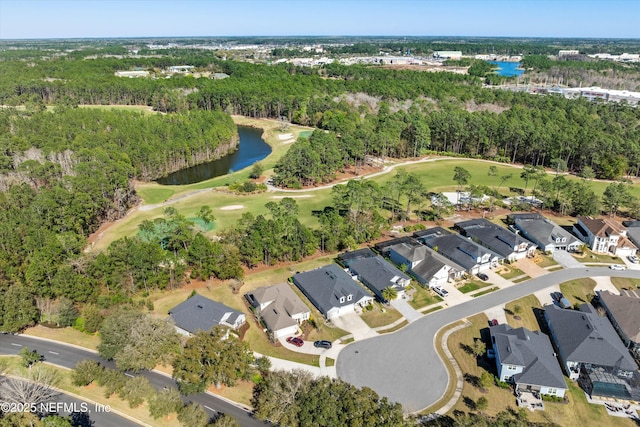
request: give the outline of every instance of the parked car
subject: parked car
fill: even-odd
[[[439,286],[435,286],[432,288],[434,292],[435,292],[442,297],[446,297],[448,295],[448,291],[444,289]]]
[[[487,281],[489,278],[487,274],[483,273],[477,273],[477,277],[482,280],[485,281]]]
[[[493,320],[489,320],[489,324],[490,328],[491,326],[495,326],[499,325],[499,323],[497,319],[491,319]]]
[[[611,264],[609,268],[613,270],[625,270],[626,268],[626,266],[619,264]]]
[[[555,292],[553,296],[556,301],[558,302],[558,306],[564,309],[568,309],[572,307],[570,301],[560,292]]]
[[[487,349],[487,357],[490,359],[495,359],[495,353],[493,349]]]
[[[314,342],[314,346],[317,348],[322,348],[329,349],[332,347],[332,343],[330,341],[326,340],[319,340]]]
[[[302,347],[304,343],[305,342],[301,339],[297,337],[289,337],[285,340],[289,343],[298,347]]]
[[[630,255],[629,257],[628,255],[628,260],[633,263],[636,264],[640,263],[640,258],[639,258],[635,255]]]

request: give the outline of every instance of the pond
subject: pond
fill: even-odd
[[[219,159],[187,168],[177,171],[157,180],[158,183],[164,185],[182,185],[200,182],[215,177],[224,175],[247,167],[267,157],[271,152],[271,148],[262,138],[262,130],[245,126],[238,126],[239,142],[238,150]]]
[[[487,62],[498,66],[496,72],[499,76],[508,77],[516,77],[521,75],[524,73],[524,69],[520,69],[521,62],[489,61]]]

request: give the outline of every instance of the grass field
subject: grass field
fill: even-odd
[[[584,263],[606,263],[611,264],[620,263],[621,261],[619,257],[606,254],[602,254],[594,253],[587,249],[584,254],[580,255],[572,254],[579,262]]]
[[[374,328],[389,325],[401,318],[403,315],[391,306],[384,306],[378,302],[374,302],[372,311],[364,311],[361,317],[369,327]]]
[[[458,289],[459,291],[463,293],[467,293],[472,292],[485,287],[488,286],[493,285],[490,283],[473,280],[471,280],[459,288]]]
[[[532,331],[541,330],[534,314],[534,308],[540,308],[542,307],[538,299],[533,295],[529,295],[517,300],[513,301],[505,305],[505,310],[507,313],[507,320],[509,325],[514,328],[524,327]],[[519,311],[516,307],[520,307]]]
[[[617,277],[611,277],[610,279],[612,283],[619,291],[624,288],[627,289],[636,289],[640,288],[640,279],[627,278]]]
[[[493,287],[486,289],[476,293],[472,295],[471,296],[475,298],[489,293],[497,290],[501,288],[498,287]]]
[[[49,339],[75,345],[92,350],[96,350],[100,340],[99,335],[90,335],[76,330],[70,327],[55,329],[46,327],[41,325],[37,325],[22,332],[25,335]]]
[[[582,279],[578,279],[566,282],[560,284],[560,289],[563,294],[571,303],[573,305],[577,303],[581,304],[590,302],[594,294],[594,289],[596,282],[590,278],[584,278]]]
[[[512,265],[506,265],[506,264],[501,266],[499,271],[497,271],[499,275],[505,279],[509,280],[514,278],[517,277],[525,275],[524,271],[523,271],[516,267]]]
[[[409,303],[414,309],[419,310],[419,309],[442,301],[442,298],[436,295],[431,291],[426,289],[420,285],[414,282],[412,285],[415,291]]]

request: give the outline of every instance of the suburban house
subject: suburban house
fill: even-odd
[[[416,239],[457,265],[463,270],[471,274],[477,274],[478,272],[485,271],[493,267],[497,267],[505,258],[488,249],[456,233],[451,233],[440,226],[420,231],[414,233]]]
[[[432,249],[415,241],[412,243],[401,243],[390,247],[389,255],[391,260],[398,265],[406,265],[406,271],[410,273],[421,283],[429,287],[440,286],[459,277],[464,273],[464,269],[438,253]]]
[[[564,397],[567,387],[563,374],[548,336],[538,331],[533,332],[523,327],[515,329],[506,324],[499,325],[490,327],[491,344],[495,354],[496,364],[500,381],[514,383],[516,394],[521,391],[536,392],[540,394]]]
[[[410,281],[410,277],[388,262],[383,257],[379,255],[373,258],[369,257],[358,258],[351,261],[348,267],[352,274],[356,275],[361,282],[374,293],[379,300],[386,303],[387,299],[383,297],[382,291],[386,288],[391,287],[395,289],[400,298],[404,293],[405,287],[409,285]]]
[[[406,243],[413,244],[416,240],[411,237],[407,236],[401,237],[376,243],[374,246],[375,250],[382,254],[384,256],[389,256],[389,252],[391,247],[398,244],[402,243]]]
[[[513,214],[507,215],[507,220],[512,224],[514,228],[520,231],[521,235],[537,245],[542,250],[546,253],[552,254],[556,250],[565,250],[570,252],[578,250],[582,242],[570,233],[548,219],[537,213],[529,213],[525,214]]]
[[[185,301],[169,310],[169,320],[175,325],[176,329],[180,334],[187,335],[191,335],[199,331],[208,331],[217,326],[225,326],[236,330],[246,322],[246,316],[243,312],[238,311],[196,293]]]
[[[596,396],[636,400],[640,399],[640,377],[636,363],[608,319],[600,316],[590,304],[582,304],[579,310],[563,309],[553,305],[546,306],[544,315],[550,330],[551,336],[566,374],[573,380],[577,380],[583,390],[591,396]]]
[[[256,313],[273,336],[273,338],[277,339],[283,336],[292,335],[298,331],[298,326],[304,321],[309,319],[310,315],[310,310],[300,299],[287,283],[283,283],[271,286],[259,288],[249,293],[245,294],[245,298],[254,309]]]
[[[320,312],[328,319],[331,319],[355,311],[356,307],[361,307],[369,304],[375,299],[347,273],[335,264],[331,264],[326,266],[313,270],[294,275],[292,279],[294,283]]]
[[[636,356],[640,356],[640,294],[636,291],[623,291],[623,295],[618,295],[614,294],[609,291],[597,291],[600,303],[605,310],[610,321],[627,348],[631,350]]]
[[[469,220],[456,223],[455,226],[463,235],[470,238],[481,245],[495,252],[511,262],[530,256],[535,255],[536,245],[524,238],[483,218]]]
[[[617,222],[607,218],[599,219],[587,216],[577,216],[577,222],[573,227],[573,231],[577,237],[587,244],[592,251],[596,253],[610,253],[622,257],[635,254],[637,248],[627,237],[627,232],[625,228]]]
[[[627,236],[636,247],[640,247],[640,221],[634,220],[636,221],[623,221],[622,223],[624,227],[626,227],[627,232]]]
[[[346,267],[349,267],[352,262],[359,259],[366,258],[374,258],[378,255],[371,250],[372,249],[367,248],[363,248],[357,250],[345,252],[338,255],[338,259],[340,263]]]

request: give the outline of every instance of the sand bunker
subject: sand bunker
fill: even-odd
[[[279,196],[272,196],[271,198],[275,199],[292,198],[309,198],[314,196],[312,195],[308,195],[308,194],[306,195],[297,195]]]
[[[281,140],[287,140],[293,138],[293,134],[289,133],[284,134],[278,135],[278,138]]]
[[[246,207],[243,205],[228,205],[230,206],[225,206],[218,209],[226,211],[231,210],[236,210],[243,209]]]

